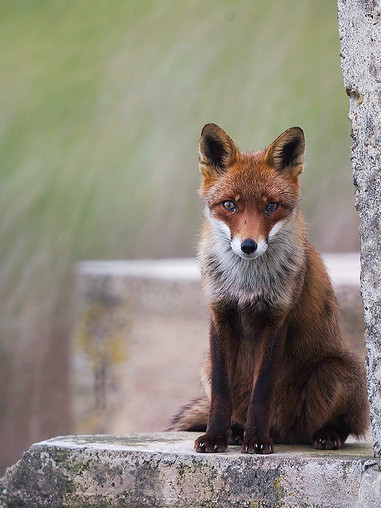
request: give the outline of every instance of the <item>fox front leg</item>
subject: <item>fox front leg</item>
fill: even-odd
[[[265,363],[260,370],[257,381],[254,388],[251,401],[247,413],[247,423],[244,435],[244,440],[241,449],[241,453],[272,454],[274,451],[273,442],[269,434],[269,424],[272,398],[271,375],[272,366],[268,363]]]
[[[228,443],[228,432],[230,431],[232,410],[231,395],[231,389],[230,387],[234,362],[236,358],[236,349],[237,347],[232,339],[232,330],[230,326],[226,326],[225,320],[225,327],[218,329],[218,326],[212,321],[210,331],[210,350],[211,372],[211,403],[207,428],[206,433],[198,438],[195,443],[194,447],[197,452],[222,452],[226,451]]]
[[[274,373],[276,370],[277,352],[281,347],[281,339],[283,334],[278,330],[271,330],[266,330],[258,344],[258,349],[256,352],[256,358],[257,366],[255,370],[255,375],[256,381],[254,386],[250,403],[248,408],[245,434],[243,443],[241,449],[242,453],[270,454],[274,453],[274,445],[269,433],[272,410]]]

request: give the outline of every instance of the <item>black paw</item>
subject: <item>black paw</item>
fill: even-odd
[[[194,446],[195,451],[201,453],[215,453],[222,452],[226,451],[227,447],[227,437],[223,435],[217,435],[205,434],[196,439]]]
[[[340,437],[332,428],[327,427],[318,430],[313,434],[312,439],[312,444],[315,449],[322,450],[333,450],[341,448],[342,444]]]
[[[244,438],[244,428],[242,425],[238,424],[232,424],[231,429],[230,435],[229,437],[228,444],[239,446],[237,445],[242,445]]]
[[[245,437],[241,450],[242,453],[257,454],[270,454],[274,453],[274,448],[272,438],[268,437],[255,436],[251,438]]]

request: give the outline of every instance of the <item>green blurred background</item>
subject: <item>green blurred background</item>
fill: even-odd
[[[71,431],[67,373],[69,336],[72,323],[75,261],[86,259],[193,256],[203,209],[198,197],[197,145],[201,127],[208,122],[219,123],[245,151],[263,148],[288,127],[299,124],[305,131],[307,142],[307,162],[303,178],[303,204],[313,242],[320,251],[358,250],[357,223],[352,197],[348,103],[342,83],[335,2],[328,0],[289,1],[231,0],[127,0],[100,1],[18,0],[0,3],[0,302],[0,473],[33,441]]]

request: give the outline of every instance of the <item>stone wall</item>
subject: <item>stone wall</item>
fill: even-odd
[[[381,2],[376,0],[339,0],[338,7],[339,32],[341,45],[341,62],[345,87],[350,99],[350,108],[349,117],[351,121],[353,142],[352,151],[353,178],[355,187],[356,205],[360,220],[361,258],[361,290],[364,308],[366,335],[368,381],[374,449],[377,456],[381,456],[381,277],[381,57]]]

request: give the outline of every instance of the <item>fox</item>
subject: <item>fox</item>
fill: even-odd
[[[308,240],[300,204],[301,192],[299,177],[304,168],[305,138],[301,127],[291,127],[274,140],[266,149],[249,153],[241,151],[223,129],[210,122],[202,130],[199,145],[199,167],[202,177],[200,193],[205,209],[205,219],[202,229],[198,254],[202,284],[210,316],[209,350],[202,377],[204,394],[183,407],[172,419],[169,430],[205,432],[194,443],[194,451],[202,453],[226,452],[228,445],[238,445],[244,454],[270,454],[274,452],[274,444],[308,444],[319,450],[340,449],[350,434],[360,437],[366,433],[369,425],[369,408],[364,360],[350,351],[340,331],[338,304],[326,269],[320,256]]]

